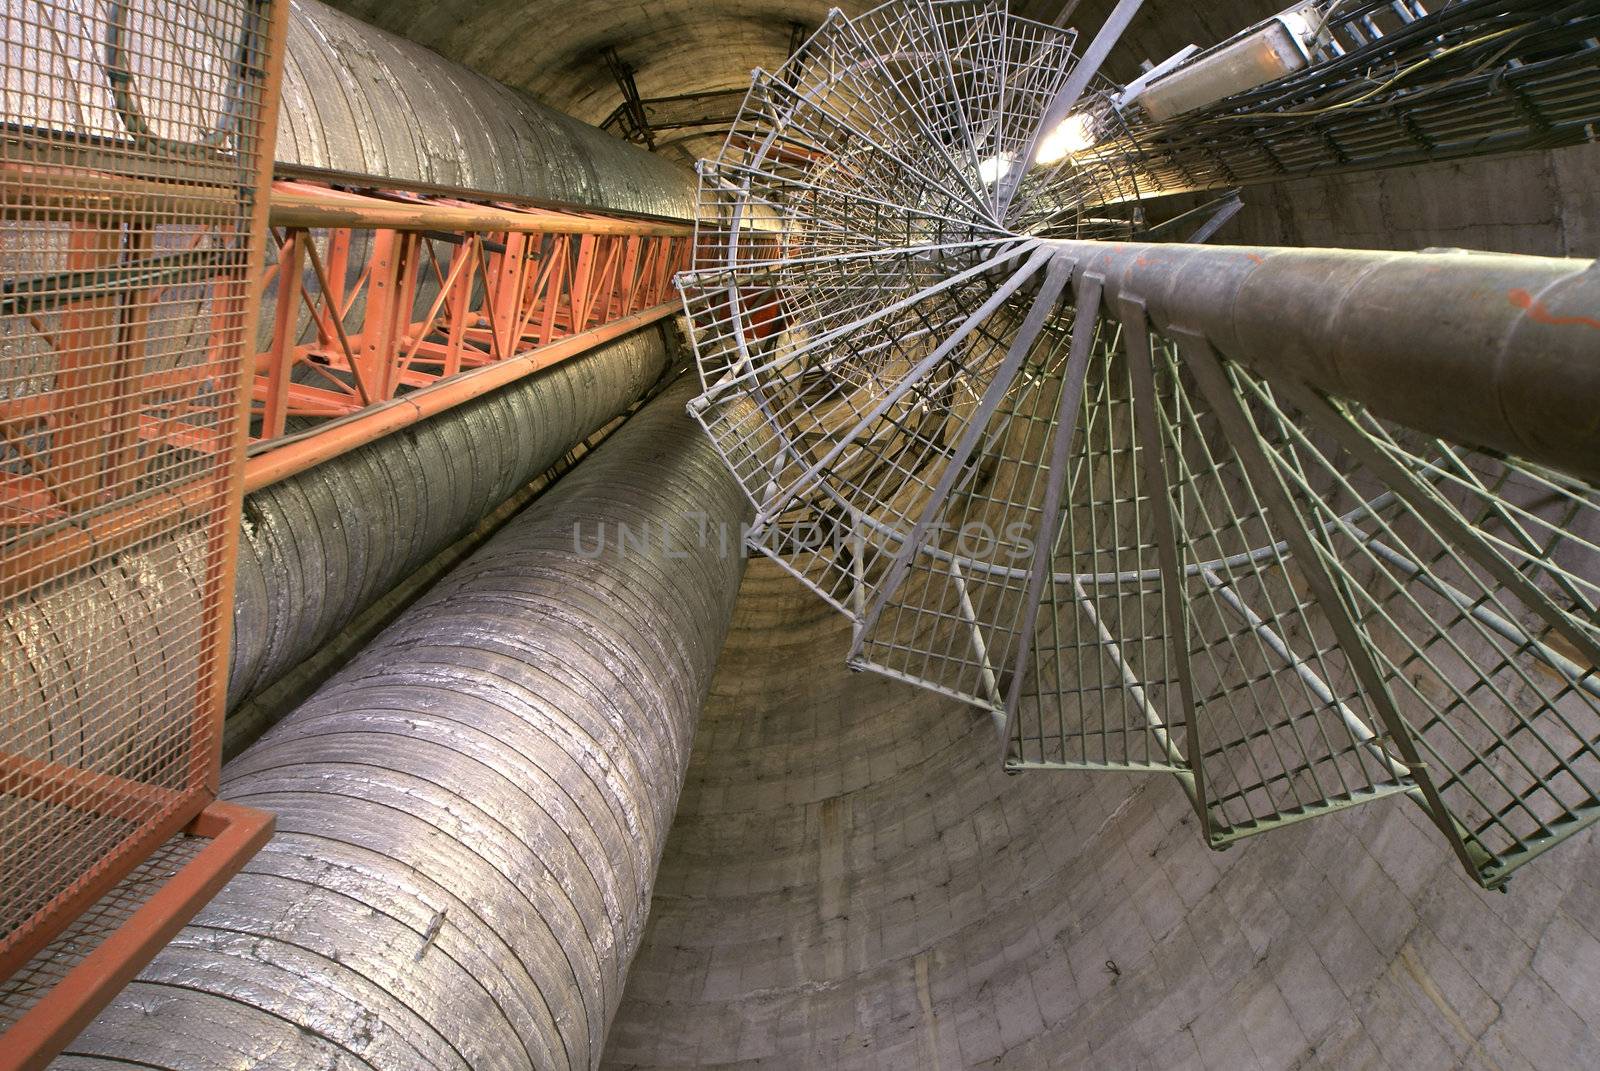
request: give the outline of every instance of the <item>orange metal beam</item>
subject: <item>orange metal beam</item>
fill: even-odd
[[[361,411],[326,428],[248,459],[245,465],[245,491],[249,493],[310,468],[315,465],[508,384],[565,359],[681,311],[676,301],[665,303],[439,381],[430,386]]]
[[[289,20],[289,2],[278,0],[272,4],[264,55],[263,88],[254,148],[253,196],[248,233],[251,239],[244,277],[223,284],[212,338],[240,350],[235,380],[229,384],[237,407],[229,450],[231,462],[213,481],[202,481],[209,493],[200,503],[221,513],[218,523],[208,526],[206,577],[215,579],[212,597],[205,600],[195,704],[199,715],[191,725],[192,762],[213,798],[220,789],[223,732],[233,617],[233,601],[243,496],[243,461],[249,437],[254,370],[250,362],[265,290],[264,256],[269,239],[270,198]]]
[[[237,196],[230,187],[154,181],[109,174],[82,167],[26,163],[14,160],[0,161],[0,201],[10,210],[26,205],[29,219],[82,219],[86,215],[181,216],[187,220],[206,219],[224,222],[237,215]]]
[[[120,882],[128,872],[164,842],[187,825],[211,799],[201,786],[176,795],[166,810],[153,810],[141,816],[142,822],[78,875],[76,879],[9,934],[0,948],[0,978],[8,978],[23,966],[62,930]],[[10,1040],[8,1031],[5,1035],[8,1047]]]
[[[136,822],[173,805],[182,796],[181,792],[148,783],[96,772],[80,767],[0,752],[0,795],[22,798],[64,806],[80,811]]]
[[[211,842],[63,978],[5,1034],[5,1046],[0,1049],[0,1071],[41,1071],[187,922],[199,911],[270,837],[275,821],[270,813],[215,800],[192,820],[187,831]]]
[[[630,330],[636,315],[668,302],[674,271],[686,266],[693,232],[692,224],[504,202],[470,203],[459,195],[388,189],[357,191],[282,179],[273,186],[271,222],[280,229],[276,313],[269,347],[254,358],[253,416],[258,447],[268,452],[251,460],[249,471],[290,473],[379,437],[415,418],[393,403],[403,392],[410,403],[448,377],[540,349],[551,361]],[[332,424],[285,436],[287,417],[335,418]],[[299,304],[307,307],[315,338],[305,342]],[[430,292],[427,311],[418,320],[417,293]],[[446,269],[438,242],[454,244]],[[250,476],[250,489],[281,477]],[[565,336],[579,336],[557,351],[548,348]],[[358,229],[371,234],[365,243],[352,240]],[[347,263],[353,250],[365,260],[358,266]],[[328,264],[324,267],[318,245],[326,245]],[[358,305],[361,313],[353,323],[346,320]]]

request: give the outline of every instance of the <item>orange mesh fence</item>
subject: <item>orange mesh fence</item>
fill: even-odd
[[[0,535],[0,959],[2,980],[200,810],[214,793],[241,451],[241,391],[253,261],[260,264],[259,166],[271,131],[268,62],[272,4],[248,0],[0,0]]]

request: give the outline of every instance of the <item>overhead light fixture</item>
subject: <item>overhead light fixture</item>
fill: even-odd
[[[993,185],[1003,176],[1009,172],[1016,160],[1015,154],[1008,152],[1003,152],[997,155],[989,157],[981,162],[978,169],[979,178],[986,185]]]
[[[1039,164],[1054,164],[1069,156],[1086,150],[1098,143],[1097,124],[1093,115],[1087,111],[1080,111],[1069,115],[1039,142],[1034,161]]]
[[[1212,48],[1199,53],[1176,68],[1149,82],[1132,101],[1140,105],[1151,119],[1160,122],[1263,85],[1306,67],[1312,61],[1307,42],[1315,38],[1319,16],[1315,5],[1304,5],[1286,10]]]

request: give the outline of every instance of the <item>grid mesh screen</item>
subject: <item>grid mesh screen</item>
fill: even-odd
[[[138,864],[114,888],[74,920],[22,968],[0,984],[0,1033],[15,1025],[61,981],[125,923],[210,842],[205,838],[180,833],[169,839]]]
[[[210,714],[220,696],[219,632],[227,604],[230,489],[238,461],[239,402],[257,162],[262,143],[269,5],[248,0],[27,1],[0,0],[0,465],[0,858],[0,966],[13,966],[70,916],[90,887],[129,867],[172,818],[199,800],[218,744]]]

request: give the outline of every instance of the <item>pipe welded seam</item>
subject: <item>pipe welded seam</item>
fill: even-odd
[[[538,1069],[595,1066],[648,910],[651,883],[682,782],[695,724],[730,617],[744,561],[716,536],[748,520],[749,503],[683,409],[694,385],[685,378],[641,411],[531,509],[516,518],[385,631],[366,651],[225,770],[223,796],[277,813],[275,838],[72,1046],[60,1067],[86,1067],[105,1057],[163,1068],[265,1067]],[[619,525],[650,534],[648,548],[618,543]]]

